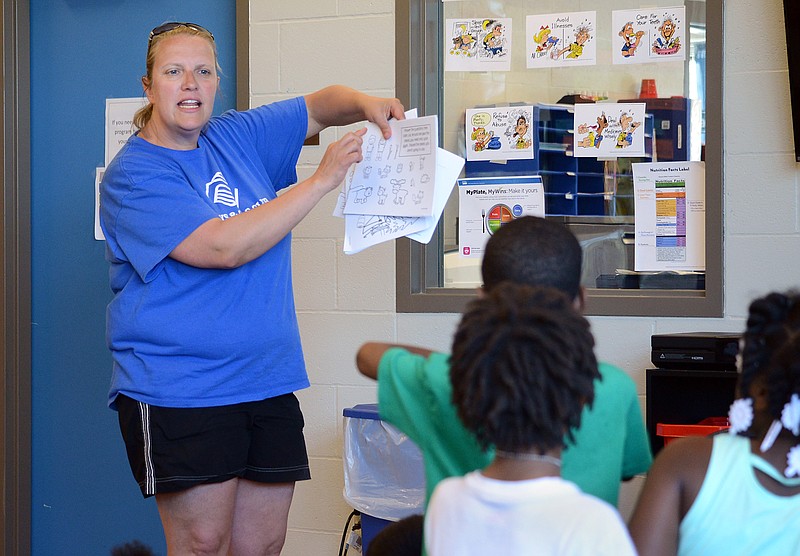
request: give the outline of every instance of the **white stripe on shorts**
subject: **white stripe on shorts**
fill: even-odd
[[[143,436],[143,452],[145,467],[145,495],[156,495],[155,482],[155,477],[154,468],[152,460],[152,452],[150,426],[150,408],[148,404],[142,402],[138,402]]]

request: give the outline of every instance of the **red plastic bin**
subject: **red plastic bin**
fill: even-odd
[[[657,423],[656,428],[656,432],[657,436],[662,437],[665,445],[679,438],[690,436],[704,436],[728,429],[731,425],[726,417],[709,417],[696,424],[669,424]]]

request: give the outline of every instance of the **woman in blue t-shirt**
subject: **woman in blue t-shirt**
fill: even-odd
[[[331,125],[348,125],[364,119],[376,123],[388,139],[390,118],[403,119],[403,107],[398,100],[372,97],[342,86],[332,86],[308,95],[241,112],[233,111],[211,118],[219,78],[213,34],[195,23],[170,22],[150,32],[143,87],[149,103],[135,115],[134,124],[139,128],[108,166],[101,187],[101,222],[106,238],[113,298],[107,310],[107,338],[114,362],[108,405],[117,409],[131,467],[144,496],[155,496],[171,555],[189,552],[278,554],[284,542],[287,518],[295,481],[310,478],[303,434],[303,417],[293,392],[309,385],[303,360],[291,284],[291,231],[324,196],[338,187],[351,165],[360,161],[363,130],[349,132],[328,146],[315,173],[278,197],[278,192],[298,181],[295,168],[304,140]]]

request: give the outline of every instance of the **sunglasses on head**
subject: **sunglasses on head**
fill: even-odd
[[[213,34],[205,28],[197,24],[188,22],[168,22],[154,28],[149,35],[148,45],[157,36],[180,27],[186,27],[193,30],[206,33],[214,40]]]

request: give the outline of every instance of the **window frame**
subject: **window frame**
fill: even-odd
[[[707,52],[716,54],[706,59],[706,140],[705,149],[706,259],[705,290],[626,290],[587,288],[586,314],[613,316],[671,316],[720,317],[723,313],[723,136],[722,115],[723,83],[723,0],[706,0],[706,30]],[[407,108],[417,108],[420,115],[437,114],[441,104],[439,78],[442,66],[442,0],[397,0],[395,15],[396,63],[396,94]],[[424,245],[406,238],[396,239],[396,312],[401,313],[460,313],[476,294],[474,289],[443,288],[443,246],[441,221],[429,244]]]

